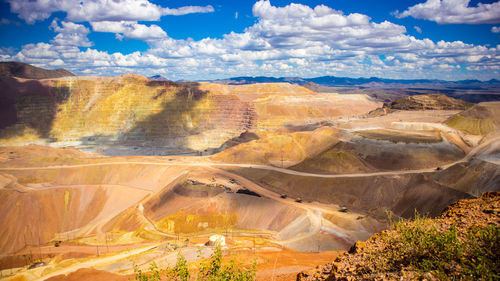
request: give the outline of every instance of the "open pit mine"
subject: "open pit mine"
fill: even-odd
[[[295,280],[297,273],[330,262],[358,241],[366,240],[375,233],[388,228],[388,213],[394,218],[412,218],[416,213],[436,217],[449,205],[461,199],[474,198],[485,192],[500,190],[500,102],[471,103],[438,94],[408,96],[385,102],[367,94],[318,92],[296,84],[268,83],[229,85],[206,82],[183,82],[157,81],[131,74],[115,77],[88,77],[46,72],[36,78],[3,73],[0,79],[0,280],[126,280],[134,277],[134,269],[148,270],[153,261],[160,267],[173,266],[180,251],[190,265],[208,257],[214,252],[213,241],[223,241],[223,256],[257,261],[257,280]]]

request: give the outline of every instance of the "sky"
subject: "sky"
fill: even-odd
[[[19,61],[50,69],[64,68],[78,75],[112,76],[133,73],[149,76],[160,75],[172,80],[209,80],[240,76],[313,77],[330,75],[352,77],[376,77],[402,79],[424,78],[450,80],[477,79],[481,80],[500,79],[500,0],[331,0],[327,1],[309,0],[286,1],[282,0],[81,0],[0,0],[0,61]]]

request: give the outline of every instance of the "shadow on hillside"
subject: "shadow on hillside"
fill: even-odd
[[[325,127],[326,126],[331,127],[335,125],[332,122],[325,120],[317,122],[308,124],[306,124],[296,125],[287,123],[285,124],[285,128],[291,132],[311,131],[313,131],[321,127]]]
[[[41,137],[46,139],[50,138],[50,134],[56,113],[58,105],[65,102],[70,97],[70,89],[67,87],[50,87],[37,80],[29,80],[23,81],[10,77],[4,76],[0,76],[0,101],[0,138],[7,138],[21,136],[25,128],[30,128],[36,131]]]
[[[254,140],[258,140],[259,136],[253,132],[245,131],[242,133],[237,137],[235,137],[226,141],[218,148],[215,150],[218,152],[225,150],[237,145],[249,142]]]
[[[199,155],[201,152],[192,149],[187,146],[187,137],[200,133],[206,120],[200,119],[202,113],[194,110],[197,104],[207,95],[208,91],[204,91],[199,88],[199,83],[193,82],[149,81],[146,86],[157,87],[157,94],[151,97],[151,101],[156,100],[167,94],[172,95],[174,97],[163,102],[161,111],[135,123],[131,129],[121,135],[116,143],[100,152],[106,155],[173,155],[182,154]],[[172,87],[178,88],[174,94],[167,89]]]

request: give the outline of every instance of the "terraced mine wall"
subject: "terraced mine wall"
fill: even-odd
[[[2,84],[10,84],[8,109],[10,113],[8,121],[1,125],[0,136],[3,143],[30,141],[35,139],[47,142],[64,142],[84,145],[117,144],[142,147],[147,143],[155,146],[177,148],[182,152],[199,151],[218,148],[227,140],[236,137],[252,127],[255,114],[252,105],[247,102],[243,102],[234,95],[214,94],[200,89],[198,83],[155,82],[139,76],[130,75],[114,78],[69,78],[54,80],[23,80],[12,78],[5,78]]]
[[[119,77],[72,77],[42,80],[30,80],[7,77],[0,77],[0,87],[7,89],[0,94],[7,102],[2,107],[3,120],[0,124],[0,144],[7,145],[33,143],[57,143],[61,146],[72,146],[108,155],[189,154],[199,155],[217,152],[226,147],[227,142],[249,131],[266,131],[320,122],[346,116],[364,114],[380,105],[362,95],[343,96],[335,94],[318,94],[300,86],[283,83],[275,84],[232,86],[190,82],[180,83],[165,81],[153,81],[141,76],[129,74]]]

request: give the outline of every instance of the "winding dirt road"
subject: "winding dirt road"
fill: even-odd
[[[67,274],[71,272],[75,271],[81,268],[88,268],[103,264],[115,262],[119,260],[128,258],[132,256],[138,255],[153,249],[159,246],[161,244],[157,244],[145,247],[128,251],[123,252],[119,254],[101,258],[93,259],[88,261],[78,262],[80,263],[65,268],[60,270],[57,270],[34,280],[40,281],[45,280],[51,277],[63,274]]]
[[[122,161],[120,162],[107,162],[69,165],[62,165],[35,167],[0,167],[0,171],[27,170],[47,170],[73,168],[86,167],[106,166],[111,165],[142,165],[165,166],[207,167],[229,167],[250,168],[275,171],[287,174],[308,177],[333,178],[360,177],[367,177],[391,175],[413,174],[431,172],[435,171],[439,167],[434,167],[423,169],[410,170],[388,171],[365,173],[326,174],[311,173],[303,172],[282,168],[264,165],[252,164],[224,163],[216,163],[207,161],[203,162],[198,161],[190,163],[182,162],[167,162],[129,161]],[[475,155],[480,153],[490,145],[496,146],[500,146],[500,137],[497,137],[479,145],[470,151],[464,158],[448,164],[440,166],[442,168],[447,168],[456,164],[470,161]]]
[[[367,173],[337,174],[322,174],[302,172],[288,169],[270,166],[253,164],[214,163],[210,162],[182,163],[165,163],[141,161],[126,161],[122,162],[116,162],[94,163],[86,164],[64,165],[40,167],[24,167],[0,168],[0,171],[27,170],[48,170],[61,169],[76,168],[98,166],[123,165],[141,165],[164,166],[175,166],[198,167],[228,167],[251,168],[265,170],[270,170],[292,175],[309,177],[332,178],[359,177],[366,177],[390,175],[395,175],[410,174],[430,172],[435,171],[436,167],[432,168],[413,170],[391,171],[387,171]],[[449,166],[466,161],[464,160],[460,160],[447,165],[445,166]]]

